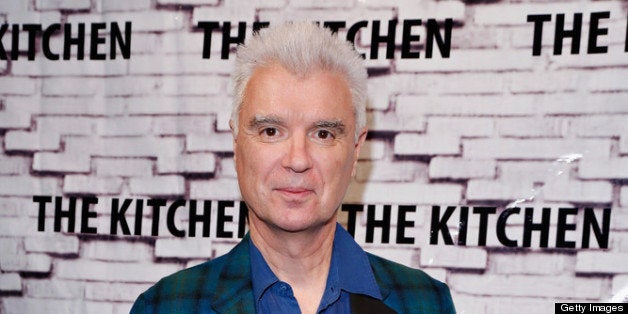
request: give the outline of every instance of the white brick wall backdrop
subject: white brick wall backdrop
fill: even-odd
[[[203,33],[196,28],[198,21],[277,22],[292,18],[347,22],[348,26],[361,20],[386,22],[391,19],[454,19],[451,58],[425,58],[425,47],[412,47],[421,51],[420,59],[400,59],[401,30],[399,25],[395,59],[383,59],[383,45],[378,60],[367,60],[371,100],[369,114],[371,131],[359,162],[360,168],[346,198],[346,203],[419,205],[417,211],[406,214],[415,227],[406,228],[406,236],[416,238],[416,244],[395,244],[397,209],[392,211],[391,243],[377,243],[381,233],[375,232],[376,243],[364,243],[366,214],[358,216],[356,237],[369,251],[426,271],[449,285],[459,313],[553,313],[554,302],[602,302],[628,285],[628,55],[626,51],[628,4],[624,1],[561,0],[545,1],[472,1],[290,0],[229,1],[211,0],[29,0],[3,0],[0,4],[0,24],[31,24],[119,22],[132,21],[132,58],[109,60],[46,60],[38,37],[35,61],[27,60],[27,33],[20,33],[19,60],[0,60],[0,313],[127,313],[137,295],[165,275],[227,252],[237,240],[216,237],[216,201],[212,205],[210,238],[203,238],[200,223],[194,237],[174,238],[166,228],[167,210],[162,207],[158,236],[151,236],[152,212],[144,203],[142,236],[109,234],[110,212],[101,209],[88,227],[98,227],[98,235],[80,233],[81,205],[78,201],[75,233],[67,232],[67,219],[62,226],[63,232],[53,232],[53,203],[46,209],[45,232],[38,232],[38,209],[32,195],[63,196],[65,211],[71,196],[97,196],[99,209],[108,208],[114,198],[198,200],[197,213],[202,213],[202,200],[236,200],[235,208],[226,208],[233,219],[223,231],[237,233],[239,195],[232,156],[232,142],[228,124],[231,97],[229,76],[233,59],[220,60],[220,32],[213,32],[211,59],[201,59]],[[541,249],[533,236],[533,248],[506,248],[494,238],[495,215],[490,217],[487,246],[476,246],[479,220],[469,219],[467,246],[429,245],[431,205],[505,206],[514,201],[536,208],[539,219],[541,207],[612,207],[609,247],[582,249]],[[566,40],[562,55],[552,55],[554,24],[557,14],[565,13],[569,29],[575,13],[584,13],[580,54],[569,55],[570,40]],[[587,54],[590,12],[612,12],[599,26],[609,30],[597,43],[608,48],[607,54]],[[544,24],[542,56],[532,57],[533,24],[525,21],[528,14],[552,14],[552,21]],[[188,231],[188,203],[175,216],[177,226]],[[357,49],[368,54],[371,35],[364,32],[356,41]],[[1,39],[8,55],[12,50],[10,25]],[[51,38],[51,51],[62,51],[62,37],[59,33]],[[520,236],[523,218],[508,230],[510,238]],[[135,202],[127,209],[127,221],[134,222]],[[450,221],[452,235],[456,238],[457,213]],[[580,232],[567,239],[580,243]],[[552,232],[558,219],[553,211]],[[550,231],[550,246],[557,240]],[[581,223],[582,214],[572,220]]]

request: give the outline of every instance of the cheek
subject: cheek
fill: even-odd
[[[350,180],[350,176],[352,175],[354,162],[353,156],[346,150],[341,151],[329,152],[320,155],[323,157],[318,159],[318,163],[323,171],[328,181],[336,181],[334,182]]]
[[[273,168],[277,163],[276,158],[277,160],[276,154],[272,148],[249,144],[244,146],[238,151],[239,155],[237,156],[238,176],[240,176],[247,180],[257,181],[264,180],[271,176],[274,173]]]
[[[254,160],[251,155],[252,150],[250,149],[250,145],[245,140],[241,140],[234,148],[234,159],[236,167],[236,171],[239,178],[250,178],[254,173],[255,166],[252,163]]]

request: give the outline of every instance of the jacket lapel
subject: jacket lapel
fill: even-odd
[[[373,255],[367,253],[373,274],[379,288],[382,300],[375,299],[366,295],[358,294],[350,294],[351,313],[356,314],[362,314],[379,313],[386,314],[397,313],[396,311],[384,303],[391,294],[392,284],[386,270]]]
[[[255,311],[255,307],[251,281],[251,271],[249,249],[249,238],[248,233],[239,244],[229,253],[224,266],[219,276],[215,292],[212,301],[212,307],[219,313],[231,314],[242,313],[251,313]]]
[[[382,265],[378,257],[371,254],[367,253],[371,267],[377,283],[379,287],[382,298],[382,301],[377,300],[384,306],[388,308],[391,312],[389,313],[396,313],[396,311],[386,305],[386,304],[395,284],[391,281],[392,275],[388,269]],[[359,312],[352,312],[357,314]],[[368,311],[363,313],[369,313]]]

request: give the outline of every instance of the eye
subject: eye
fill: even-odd
[[[277,135],[277,130],[278,129],[269,127],[270,128],[266,128],[261,131],[261,135],[268,137],[273,137]]]
[[[325,145],[329,145],[333,144],[336,138],[336,134],[333,132],[329,130],[325,129],[318,129],[309,134],[312,140],[321,144]]]
[[[331,139],[333,136],[330,131],[324,130],[318,130],[316,134],[317,138],[323,140]]]
[[[260,141],[268,143],[276,142],[285,139],[286,133],[282,128],[273,126],[265,126],[258,129],[258,137]]]

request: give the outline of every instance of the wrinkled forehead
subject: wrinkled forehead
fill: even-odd
[[[351,105],[351,92],[348,81],[344,75],[336,71],[320,69],[316,69],[306,73],[295,73],[291,71],[279,64],[273,64],[268,66],[258,67],[253,73],[245,88],[243,103],[251,102],[251,98],[274,98],[275,100],[281,97],[299,99],[307,103],[325,102],[328,98],[330,106],[338,107],[341,105],[337,100],[348,101],[348,105]]]

